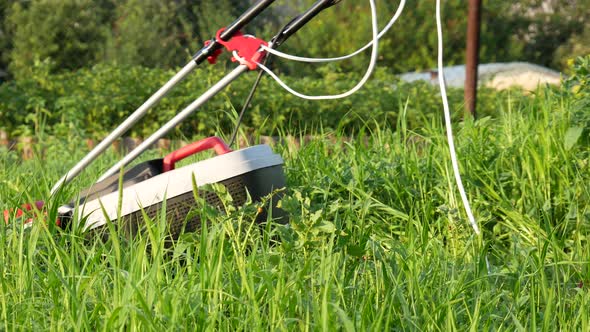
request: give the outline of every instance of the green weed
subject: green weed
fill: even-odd
[[[208,213],[209,222],[199,232],[186,234],[170,246],[164,245],[167,237],[164,214],[146,221],[146,232],[130,240],[111,230],[107,241],[87,237],[78,227],[67,231],[51,226],[56,216],[55,207],[95,180],[100,172],[118,157],[112,152],[50,201],[47,216],[37,215],[33,226],[25,231],[13,217],[7,225],[0,223],[0,329],[7,330],[306,330],[418,330],[437,331],[460,330],[589,330],[590,276],[590,177],[587,140],[567,140],[572,123],[572,100],[568,96],[541,89],[534,96],[509,98],[499,104],[496,116],[455,124],[457,147],[467,192],[484,235],[475,237],[466,220],[451,173],[447,146],[440,119],[430,120],[417,129],[407,124],[410,110],[401,102],[395,132],[374,122],[350,134],[317,129],[315,138],[298,148],[279,144],[274,149],[284,157],[289,189],[280,204],[290,215],[289,225],[254,225],[256,209],[249,205],[222,213]],[[44,158],[23,162],[12,151],[0,153],[0,209],[47,196],[52,183],[84,152],[74,142],[52,142]]]

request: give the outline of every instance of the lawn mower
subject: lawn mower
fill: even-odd
[[[203,189],[205,185],[216,184],[223,185],[231,196],[234,205],[244,205],[249,197],[255,202],[260,202],[264,197],[274,195],[269,204],[258,211],[256,222],[264,222],[270,217],[286,223],[285,214],[275,206],[285,184],[282,158],[266,145],[258,145],[233,151],[218,137],[205,138],[174,151],[163,158],[144,162],[124,171],[124,168],[201,106],[245,72],[257,69],[257,64],[265,60],[268,53],[261,49],[261,45],[276,48],[324,9],[336,4],[340,0],[321,0],[290,22],[268,43],[252,36],[241,34],[241,29],[274,2],[274,0],[260,0],[229,26],[219,30],[214,38],[206,42],[204,47],[193,56],[192,60],[177,73],[59,180],[51,190],[51,195],[55,195],[138,121],[161,99],[197,66],[206,60],[211,64],[215,63],[223,48],[234,54],[232,61],[240,63],[234,69],[104,173],[94,185],[80,192],[77,198],[58,208],[58,225],[63,228],[76,222],[86,230],[95,230],[105,226],[110,221],[117,222],[132,235],[142,230],[145,216],[153,218],[166,206],[166,213],[170,234],[175,238],[183,232],[197,230],[201,223],[200,216],[188,212],[195,207],[196,197],[204,198],[207,203],[219,209],[223,203],[215,192]],[[17,210],[3,211],[6,222],[13,216],[23,219],[25,223],[33,222],[26,212],[43,210],[42,201],[26,205]],[[187,157],[207,150],[215,150],[215,157],[177,168],[176,163]],[[251,99],[252,92],[244,106],[244,111]]]

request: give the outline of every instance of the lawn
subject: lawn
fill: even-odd
[[[233,330],[417,330],[438,331],[461,330],[541,330],[590,331],[590,151],[586,129],[579,130],[578,114],[588,114],[587,105],[558,91],[540,89],[534,95],[506,97],[492,116],[455,123],[456,142],[466,190],[483,235],[476,236],[468,224],[454,181],[441,117],[432,117],[420,128],[409,128],[406,120],[413,110],[399,104],[396,129],[373,123],[350,133],[318,129],[312,140],[297,147],[284,143],[273,146],[285,161],[288,189],[280,205],[290,214],[290,225],[254,225],[256,207],[252,203],[224,214],[212,209],[199,210],[211,223],[199,232],[184,235],[171,246],[165,246],[166,224],[164,217],[146,221],[148,232],[128,240],[108,226],[108,241],[87,236],[78,226],[66,231],[40,221],[24,231],[18,222],[0,223],[0,330]],[[6,209],[34,199],[47,198],[52,184],[86,152],[82,140],[49,138],[40,143],[44,151],[33,160],[21,161],[16,152],[0,151],[0,209]],[[120,156],[112,151],[50,202],[47,220],[55,220],[56,208],[93,181]],[[286,135],[299,129],[287,128]]]

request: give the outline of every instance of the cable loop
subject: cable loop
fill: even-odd
[[[372,25],[373,40],[370,44],[372,47],[371,57],[369,65],[363,77],[353,88],[346,92],[334,95],[306,95],[296,91],[283,82],[279,77],[268,68],[258,62],[256,64],[273,78],[279,85],[292,94],[303,99],[312,100],[328,100],[345,98],[360,90],[368,80],[375,68],[378,56],[378,23],[375,2],[374,0],[369,0],[371,8],[372,20],[371,19]]]
[[[312,63],[333,62],[349,59],[359,54],[364,51],[372,45],[374,41],[371,41],[361,48],[350,54],[343,56],[331,58],[313,58],[297,56],[285,53],[271,48],[272,47],[262,46],[265,51],[279,57],[286,59],[295,61]],[[397,21],[404,9],[406,0],[401,0],[399,5],[393,17],[384,28],[380,31],[378,35],[378,39],[382,38],[382,37],[393,25]]]

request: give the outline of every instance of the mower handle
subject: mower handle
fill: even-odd
[[[138,108],[130,115],[72,168],[55,183],[51,190],[50,195],[52,196],[63,186],[68,183],[77,176],[91,163],[109,147],[116,139],[120,137],[126,132],[135,124],[175,86],[185,78],[199,64],[204,61],[212,54],[223,47],[223,46],[214,39],[202,49],[177,73]],[[239,30],[245,26],[274,2],[276,0],[258,0],[236,20],[228,26],[220,36],[221,40],[229,40]],[[120,164],[116,171],[120,171]]]
[[[105,172],[97,181],[101,181],[110,176],[115,174],[132,161],[152,145],[156,143],[157,140],[165,135],[191,114],[226,87],[238,77],[245,72],[249,70],[248,66],[242,64],[236,68],[216,83],[208,90],[186,107],[179,113],[150,136],[141,144],[131,151],[122,159]],[[283,31],[281,41],[285,39],[295,32],[308,21],[317,15],[324,9],[339,2],[339,0],[318,0],[315,5],[302,16],[292,22],[289,26],[288,32]],[[65,179],[54,186],[53,193],[64,183]],[[224,38],[223,33],[219,38]],[[272,39],[277,41],[278,37]],[[210,47],[214,43],[209,43]],[[207,57],[212,55],[208,53]]]
[[[172,152],[166,156],[163,160],[163,173],[174,169],[176,162],[199,152],[206,151],[204,150],[214,149],[217,155],[221,155],[232,151],[226,144],[223,140],[218,137],[214,136],[197,141]]]

